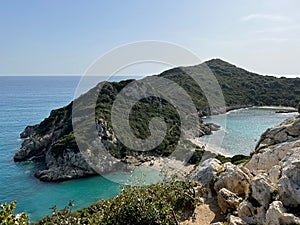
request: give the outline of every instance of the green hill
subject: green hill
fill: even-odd
[[[181,121],[178,113],[172,104],[159,97],[148,97],[140,100],[132,109],[130,116],[130,126],[137,137],[144,139],[150,135],[149,124],[152,117],[162,117],[167,126],[167,133],[162,143],[152,151],[142,153],[124,146],[116,137],[111,125],[111,108],[116,97],[121,90],[134,80],[127,80],[118,82],[107,82],[97,85],[94,89],[103,85],[96,104],[95,126],[101,125],[101,131],[98,130],[98,136],[107,149],[113,156],[126,162],[126,156],[136,156],[144,155],[142,161],[149,160],[149,156],[169,156],[174,150],[177,145],[181,132]],[[37,172],[36,175],[41,179],[47,181],[60,180],[81,177],[94,174],[84,160],[80,158],[72,129],[72,102],[67,106],[52,111],[49,117],[37,125],[29,126],[21,133],[21,137],[25,139],[20,150],[14,156],[14,161],[22,161],[38,157],[45,158],[46,170]],[[224,96],[227,110],[248,106],[289,106],[296,107],[300,98],[300,78],[291,79],[257,75],[218,59],[205,62],[218,81]],[[191,98],[198,112],[200,127],[194,128],[199,130],[199,136],[212,133],[210,132],[216,127],[202,123],[201,116],[217,113],[224,112],[224,109],[216,107],[212,109],[209,107],[207,99],[199,85],[192,79],[190,75],[206,77],[203,73],[204,64],[194,66],[174,68],[157,75],[175,82],[185,90]],[[94,94],[93,89],[80,97],[83,103],[76,104],[76,112],[83,115],[91,113],[93,109],[89,96]],[[196,147],[186,140],[181,142],[182,154],[186,154],[191,148]],[[87,133],[89,128],[82,127],[82,134]],[[209,85],[210,80],[203,79],[205,85]],[[70,160],[71,156],[76,159],[76,163]],[[92,143],[86,143],[87,147]]]

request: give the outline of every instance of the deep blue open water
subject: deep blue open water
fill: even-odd
[[[54,183],[45,183],[41,182],[32,175],[36,164],[31,162],[17,163],[13,162],[13,156],[15,152],[20,146],[22,140],[19,139],[19,135],[27,125],[32,125],[38,123],[50,114],[50,110],[66,105],[73,99],[75,90],[81,77],[14,77],[0,77],[0,191],[0,202],[9,202],[13,200],[17,200],[17,212],[24,211],[29,214],[32,221],[35,221],[46,215],[51,213],[50,207],[55,205],[59,208],[66,206],[69,200],[75,200],[75,208],[82,208],[100,199],[105,199],[114,196],[119,193],[119,184],[99,176],[76,180]],[[257,110],[240,110],[228,114],[226,131],[227,135],[224,140],[224,148],[231,153],[242,153],[249,154],[259,136],[266,128],[274,125],[280,122],[288,116],[284,114],[276,114],[270,110],[265,111]],[[130,178],[122,174],[112,174],[113,178],[126,179]],[[214,118],[212,121],[218,123],[218,118]]]

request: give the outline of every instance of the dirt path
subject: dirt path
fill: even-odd
[[[225,221],[225,215],[222,214],[220,208],[218,207],[217,200],[216,198],[211,198],[204,203],[196,207],[194,212],[194,216],[191,217],[187,220],[180,223],[180,225],[209,225],[212,223],[216,222]]]

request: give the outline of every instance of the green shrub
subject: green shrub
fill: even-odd
[[[219,153],[216,157],[216,159],[217,159],[222,163],[230,162],[235,165],[238,165],[245,162],[249,161],[251,157],[249,156],[243,155],[241,154],[235,155],[231,157],[226,157],[220,154]]]
[[[204,152],[205,151],[198,148],[193,152],[193,154],[189,160],[188,163],[191,164],[199,165],[200,161],[201,162]]]
[[[90,224],[113,225],[120,225],[129,224],[133,225],[150,224],[177,224],[179,221],[191,216],[197,203],[197,199],[193,187],[196,184],[185,181],[180,181],[176,180],[171,182],[149,185],[151,186],[123,186],[120,194],[112,199],[102,200],[84,209],[73,212],[71,212],[68,207],[58,212],[54,206],[53,211],[53,216],[45,218],[38,222],[37,225],[48,224]]]
[[[223,164],[227,162],[231,162],[231,158],[230,157],[226,157],[220,154],[219,153],[216,157],[216,159],[217,159]]]
[[[1,225],[27,225],[29,224],[28,217],[25,213],[13,214],[14,209],[15,211],[16,206],[16,202],[14,201],[9,204],[5,203],[1,204],[0,217],[0,221]]]
[[[249,156],[238,154],[239,155],[234,155],[231,159],[231,163],[235,165],[236,165],[247,162],[252,158]]]

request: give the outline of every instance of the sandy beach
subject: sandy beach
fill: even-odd
[[[194,167],[194,165],[186,165],[183,161],[175,159],[174,157],[157,157],[149,161],[145,162],[140,165],[141,167],[145,167],[153,169],[162,172],[166,173],[169,175],[176,174],[179,176],[185,177],[185,175],[191,172],[191,171]],[[216,154],[221,154],[221,152],[215,149],[214,149],[208,145],[205,145],[205,152],[202,158],[203,158],[204,161],[206,158],[211,158],[213,154],[218,155]],[[205,144],[203,143],[197,139],[190,139],[191,142],[200,147],[201,147]]]
[[[279,106],[253,106],[252,108],[268,109],[272,109],[285,110],[297,110],[297,109],[293,107]]]
[[[172,157],[157,157],[149,162],[149,161],[142,164],[138,167],[144,167],[159,171],[160,172],[163,174],[168,176],[176,174],[177,175],[180,177],[185,177],[188,173],[189,175],[190,171],[194,168],[194,165],[185,165],[183,162]]]

